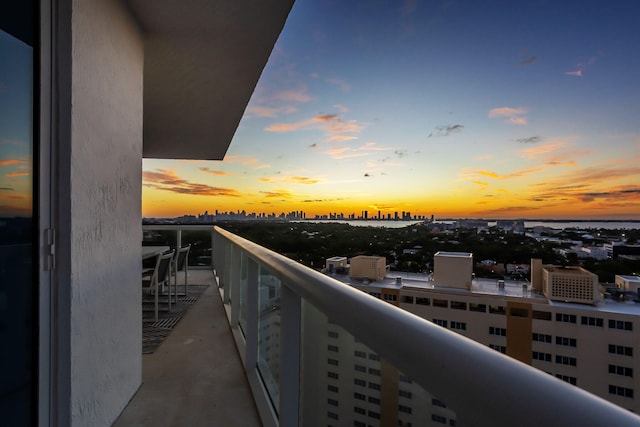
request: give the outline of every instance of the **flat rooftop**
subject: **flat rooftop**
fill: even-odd
[[[552,272],[578,274],[590,276],[594,276],[595,274],[588,271],[580,267],[570,266],[561,267],[555,266],[543,265],[543,269]]]
[[[569,308],[575,310],[583,310],[587,312],[597,312],[640,315],[640,303],[606,298],[595,305],[552,301],[542,294],[535,291],[531,288],[531,283],[527,281],[505,280],[504,288],[500,288],[496,279],[477,278],[472,280],[471,290],[441,286],[434,282],[431,274],[399,272],[391,272],[381,281],[377,281],[366,284],[360,281],[351,279],[348,275],[333,274],[329,276],[343,283],[361,288],[401,289],[405,291],[418,291],[443,293],[453,295],[461,295],[481,298],[483,297],[499,299],[521,300],[527,303]],[[400,284],[396,283],[399,276],[402,280]],[[523,292],[523,285],[527,286],[527,290]]]
[[[443,251],[439,251],[434,255],[437,256],[453,257],[464,258],[472,258],[473,254],[472,253],[464,252],[453,252]]]

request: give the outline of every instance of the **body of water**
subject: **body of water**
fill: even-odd
[[[560,229],[572,228],[585,230],[590,229],[607,229],[611,230],[618,229],[640,229],[640,221],[563,221],[525,220],[524,223],[527,228],[539,226]],[[391,228],[401,228],[423,222],[421,221],[406,221],[400,220],[396,221],[384,220],[317,220],[312,219],[301,221],[302,222],[335,223],[348,224],[352,226],[384,227]],[[453,224],[454,220],[436,221],[436,223]],[[488,226],[496,226],[496,221],[489,221]]]

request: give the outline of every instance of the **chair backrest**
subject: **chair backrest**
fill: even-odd
[[[160,255],[159,257],[156,270],[157,274],[157,282],[160,283],[166,282],[169,276],[171,260],[172,260],[174,254],[173,250]]]
[[[187,260],[191,245],[188,245],[183,247],[179,248],[176,254],[175,269],[175,271],[180,271],[184,269]]]

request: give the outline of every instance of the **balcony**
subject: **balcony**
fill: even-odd
[[[141,424],[154,419],[163,425],[226,425],[294,426],[299,425],[591,425],[639,425],[640,419],[632,413],[560,380],[402,310],[217,227],[195,228],[184,226],[146,227],[145,232],[172,232],[179,243],[188,233],[205,232],[210,238],[198,238],[204,252],[211,250],[216,286],[211,286],[157,353],[143,359],[143,385],[115,426]],[[214,280],[210,270],[190,270],[190,277],[203,274]]]

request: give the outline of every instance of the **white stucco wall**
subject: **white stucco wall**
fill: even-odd
[[[141,383],[141,305],[140,301],[141,181],[143,106],[143,44],[141,34],[135,22],[119,0],[72,0],[71,30],[72,62],[70,195],[71,199],[70,228],[70,415],[72,426],[110,426],[126,405]]]

